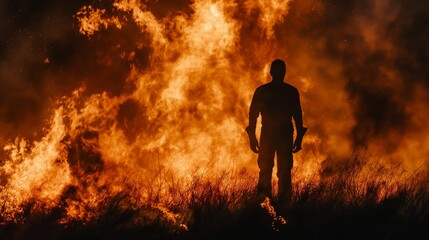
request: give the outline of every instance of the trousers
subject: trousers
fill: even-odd
[[[275,153],[277,156],[277,166],[278,188],[278,200],[287,204],[291,202],[292,194],[292,185],[291,172],[293,165],[293,155],[292,151],[293,147],[293,131],[287,130],[284,131],[276,129],[269,129],[262,127],[260,138],[260,145],[258,158],[257,162],[260,170],[257,189],[258,194],[264,194],[265,196],[272,197],[272,173],[274,166],[274,161]]]

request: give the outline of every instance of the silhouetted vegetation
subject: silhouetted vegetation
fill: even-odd
[[[381,167],[365,176],[357,159],[351,159],[336,170],[335,175],[326,170],[321,173],[320,181],[294,181],[293,208],[283,216],[287,220],[285,225],[261,206],[261,199],[257,199],[255,193],[256,177],[244,172],[234,178],[225,173],[209,181],[200,176],[194,176],[190,182],[165,183],[166,194],[157,192],[155,187],[143,202],[137,202],[131,190],[118,194],[109,195],[106,191],[106,198],[97,209],[93,209],[94,215],[87,222],[79,220],[59,223],[64,216],[67,203],[65,199],[73,197],[75,190],[71,187],[65,191],[62,203],[47,213],[33,212],[30,202],[23,214],[25,221],[21,223],[4,223],[0,228],[1,239],[247,239],[426,239],[429,235],[429,211],[428,176],[422,171],[400,181],[386,177],[389,171]],[[273,198],[272,204],[276,209],[277,199]],[[366,180],[361,177],[369,176]]]

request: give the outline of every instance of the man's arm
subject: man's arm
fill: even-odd
[[[301,107],[300,98],[298,90],[296,90],[293,108],[292,116],[294,120],[296,129],[298,130],[303,128],[302,111]]]
[[[293,152],[295,153],[301,150],[302,148],[301,146],[303,138],[304,135],[307,130],[307,128],[303,127],[302,111],[300,101],[299,93],[297,90],[296,93],[293,110],[293,114],[292,116],[294,120],[295,126],[297,133],[293,148]]]
[[[255,131],[256,129],[257,118],[258,118],[260,111],[260,99],[258,90],[256,90],[252,98],[252,99],[249,111],[249,123],[246,129],[250,142],[250,147],[253,152],[258,153],[259,151],[259,144],[257,140]]]

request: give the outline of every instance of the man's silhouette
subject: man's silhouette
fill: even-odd
[[[270,72],[272,77],[272,81],[257,88],[254,93],[250,107],[249,116],[249,124],[246,130],[249,135],[250,141],[250,147],[252,151],[259,154],[257,163],[260,169],[257,191],[260,196],[272,197],[272,188],[271,181],[274,164],[274,155],[277,154],[278,197],[279,203],[284,207],[291,205],[292,192],[291,175],[291,170],[293,166],[293,154],[301,150],[301,146],[302,138],[306,130],[303,126],[302,113],[298,89],[284,82],[284,78],[286,73],[286,66],[284,61],[277,59],[272,62]],[[262,126],[259,145],[255,134],[256,122],[260,113],[262,117]],[[293,138],[294,128],[292,122],[293,118],[298,135],[294,143]]]

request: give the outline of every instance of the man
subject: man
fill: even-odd
[[[274,165],[274,155],[277,154],[278,197],[279,203],[282,207],[290,206],[292,195],[291,170],[293,166],[293,154],[301,150],[301,146],[302,138],[306,131],[303,125],[301,105],[298,90],[294,87],[284,82],[284,78],[286,73],[286,65],[284,61],[277,59],[271,63],[270,73],[272,77],[272,81],[257,88],[254,93],[250,107],[249,116],[249,124],[246,130],[249,136],[250,142],[250,147],[253,152],[259,153],[258,160],[258,165],[260,170],[257,188],[258,195],[272,198],[272,187],[271,182],[272,172]],[[262,117],[262,126],[259,145],[255,134],[256,122],[260,113]],[[294,128],[292,123],[292,119],[294,120],[297,136],[294,143],[293,138]]]

